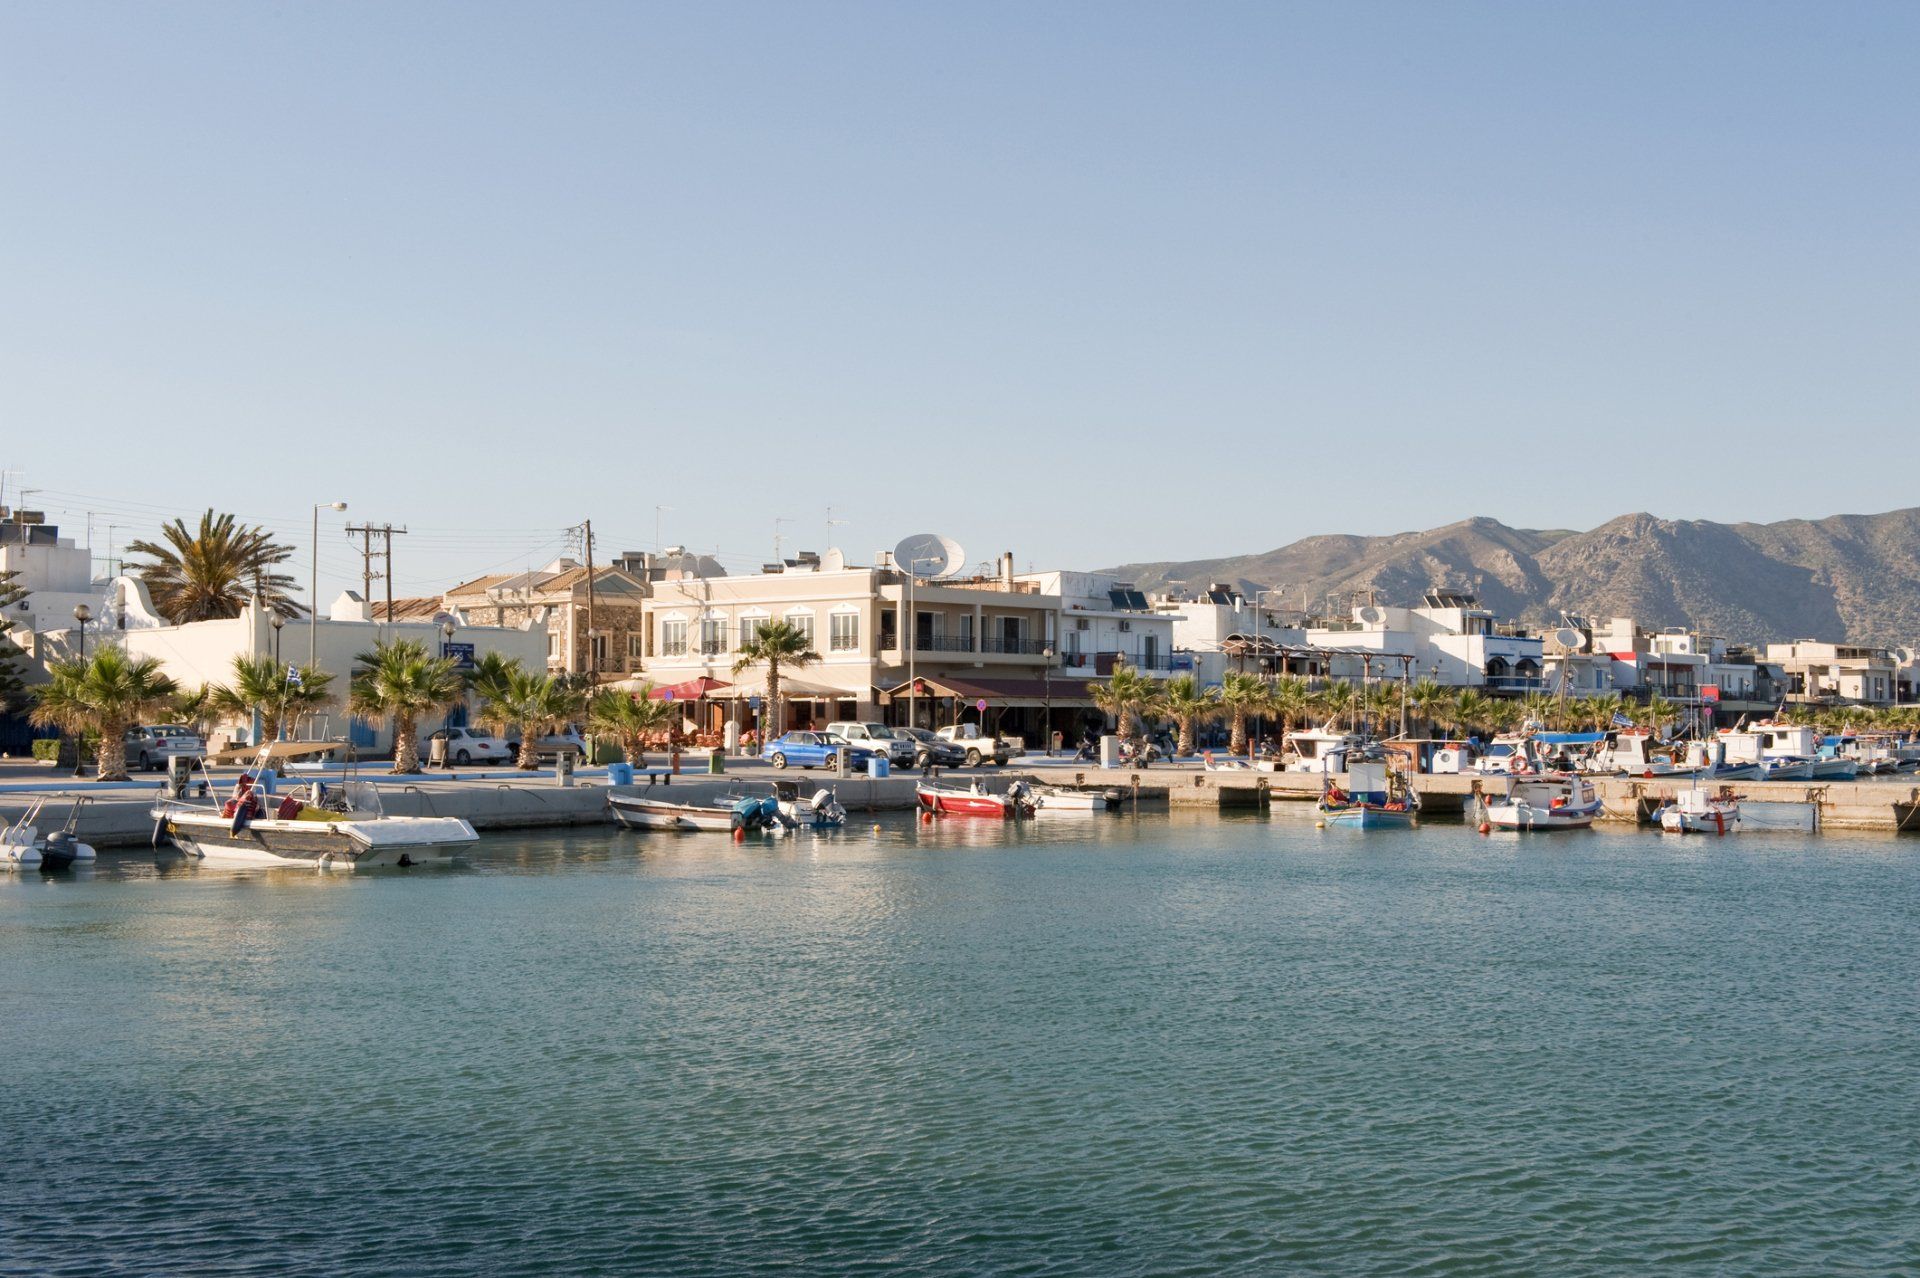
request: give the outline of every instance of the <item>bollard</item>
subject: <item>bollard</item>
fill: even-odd
[[[709,775],[719,775],[725,772],[725,762],[724,755],[721,751],[716,749],[709,754],[707,771]]]

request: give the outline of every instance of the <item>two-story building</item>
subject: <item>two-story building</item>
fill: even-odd
[[[1213,583],[1197,595],[1169,594],[1154,600],[1154,609],[1170,619],[1175,671],[1190,669],[1204,686],[1217,686],[1228,672],[1274,675],[1284,673],[1313,678],[1327,673],[1323,656],[1310,652],[1302,617],[1275,606],[1260,606],[1260,596],[1250,601],[1243,592],[1226,583]]]
[[[1767,660],[1782,667],[1790,683],[1790,699],[1800,701],[1885,706],[1897,703],[1901,660],[1894,651],[1881,648],[1803,640],[1767,644]]]
[[[1190,670],[1193,662],[1175,659],[1175,619],[1158,611],[1133,584],[1106,575],[1080,572],[1051,571],[1016,575],[1015,581],[1035,586],[1042,596],[1060,599],[1057,663],[1062,673],[1079,678],[1105,678],[1120,664],[1153,676],[1167,676],[1177,668]]]
[[[1306,629],[1310,644],[1342,654],[1330,666],[1335,677],[1354,678],[1356,664],[1363,676],[1429,679],[1446,686],[1478,688],[1492,694],[1516,696],[1547,689],[1543,663],[1542,637],[1499,628],[1491,610],[1479,607],[1474,595],[1435,587],[1414,607],[1367,604],[1353,608],[1348,619],[1323,620]]]
[[[655,581],[644,604],[645,678],[689,703],[684,726],[719,735],[727,723],[752,724],[767,674],[760,663],[734,669],[741,648],[766,622],[787,621],[812,639],[819,662],[783,670],[781,725],[787,728],[861,719],[935,727],[983,718],[992,729],[1039,739],[1044,720],[1066,733],[1088,701],[1085,677],[1062,670],[1057,659],[1062,599],[1013,574],[1011,555],[1003,556],[996,574],[935,579],[914,578],[890,564],[853,565],[838,551],[803,555],[759,573]]]
[[[535,626],[547,634],[546,667],[555,673],[591,673],[598,679],[619,679],[640,671],[643,662],[644,604],[649,585],[624,566],[596,565],[590,575],[584,564],[562,557],[536,570],[484,576],[452,587],[442,595],[442,607],[479,623],[510,627]]]

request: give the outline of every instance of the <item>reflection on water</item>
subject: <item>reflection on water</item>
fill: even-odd
[[[1918,844],[1880,836],[1681,838],[1613,831],[1491,838],[1439,821],[1412,832],[1316,829],[1310,806],[1259,813],[1051,814],[1021,824],[854,814],[847,830],[749,839],[588,829],[487,838],[464,867],[346,873],[192,864],[170,854],[109,855],[91,872],[0,877],[0,1070],[37,1083],[0,1092],[0,1273],[27,1273],[1238,1273],[1903,1271],[1920,1264],[1910,1144],[1920,1113],[1920,1033],[1910,1012],[1920,977]]]

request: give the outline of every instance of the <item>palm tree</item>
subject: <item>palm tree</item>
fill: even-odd
[[[1248,746],[1247,724],[1249,719],[1267,712],[1270,705],[1269,685],[1256,676],[1240,672],[1228,672],[1223,677],[1219,700],[1230,722],[1229,752],[1236,755],[1246,753]]]
[[[238,616],[250,598],[257,596],[282,616],[304,616],[304,609],[288,594],[296,585],[292,576],[271,570],[291,557],[291,548],[277,544],[263,528],[239,524],[232,514],[217,515],[209,508],[201,518],[197,532],[177,518],[161,529],[165,545],[136,539],[127,546],[128,554],[147,556],[147,562],[128,565],[145,582],[156,608],[175,624]]]
[[[1341,726],[1342,722],[1354,714],[1359,704],[1359,692],[1351,680],[1332,680],[1315,694],[1316,704],[1334,726]]]
[[[333,703],[331,688],[335,675],[313,667],[300,667],[293,675],[268,656],[236,656],[233,660],[234,682],[210,688],[212,710],[246,719],[259,714],[265,741],[280,740],[287,722],[315,712]]]
[[[1463,731],[1469,730],[1480,731],[1496,721],[1499,712],[1493,698],[1473,688],[1461,689],[1453,700],[1452,715],[1456,727]]]
[[[1390,723],[1398,726],[1402,707],[1402,689],[1397,681],[1384,679],[1365,688],[1362,698],[1362,703],[1375,736],[1382,735],[1381,725]]]
[[[1182,756],[1192,756],[1196,749],[1196,729],[1204,724],[1218,719],[1223,712],[1219,698],[1212,690],[1203,690],[1194,675],[1182,674],[1168,680],[1159,697],[1159,705],[1179,726],[1177,753]]]
[[[465,683],[477,702],[475,721],[490,732],[503,737],[512,725],[508,717],[495,711],[508,698],[512,677],[524,670],[518,659],[504,657],[499,652],[488,652],[478,657],[472,669],[466,673]]]
[[[736,675],[751,665],[766,663],[765,703],[767,715],[761,741],[770,741],[784,732],[784,710],[779,696],[782,667],[800,668],[820,662],[820,655],[812,649],[810,636],[789,622],[777,621],[759,625],[753,637],[739,648],[733,670]]]
[[[1653,730],[1655,736],[1663,736],[1663,724],[1675,719],[1681,710],[1679,706],[1658,693],[1653,693],[1643,707],[1643,714],[1647,723]]]
[[[1138,717],[1152,706],[1161,693],[1156,681],[1125,665],[1116,665],[1106,683],[1090,682],[1087,686],[1087,693],[1097,707],[1115,718],[1117,735],[1130,744],[1138,740]]]
[[[1268,688],[1267,711],[1279,720],[1281,742],[1283,747],[1296,722],[1304,721],[1312,711],[1313,694],[1306,680],[1296,675],[1280,675]]]
[[[1560,706],[1557,698],[1543,692],[1534,691],[1526,694],[1519,703],[1524,719],[1549,727],[1556,726],[1559,716]]]
[[[1454,691],[1430,678],[1424,678],[1415,683],[1409,694],[1409,701],[1415,713],[1427,725],[1430,733],[1436,728],[1451,727],[1454,697]]]
[[[95,733],[98,737],[98,780],[123,781],[130,779],[126,770],[125,733],[135,724],[167,710],[179,687],[163,673],[157,657],[130,657],[118,647],[102,647],[89,660],[56,663],[50,668],[51,682],[40,690],[30,719],[37,725],[55,727],[70,733]]]
[[[532,672],[516,667],[509,674],[500,696],[489,702],[485,714],[495,722],[503,722],[517,728],[522,736],[517,767],[531,772],[539,767],[539,740],[580,715],[586,699],[585,693],[563,676],[544,672]]]
[[[446,711],[463,700],[466,685],[453,658],[430,656],[424,644],[417,640],[395,639],[376,644],[373,650],[360,654],[350,680],[349,712],[366,719],[390,719],[394,738],[394,774],[419,772],[418,719]]]
[[[209,723],[219,711],[217,700],[220,685],[202,684],[195,687],[180,687],[171,698],[166,712],[171,718],[193,728],[196,734],[204,740],[208,736]]]
[[[588,722],[595,731],[609,734],[619,742],[626,762],[635,767],[646,767],[645,748],[648,737],[666,727],[673,715],[670,703],[652,698],[654,684],[645,681],[633,695],[610,687],[594,693],[587,710]]]

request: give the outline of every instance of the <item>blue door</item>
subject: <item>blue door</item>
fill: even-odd
[[[374,746],[378,737],[378,731],[374,725],[357,717],[349,719],[349,743],[357,748],[369,748]]]

